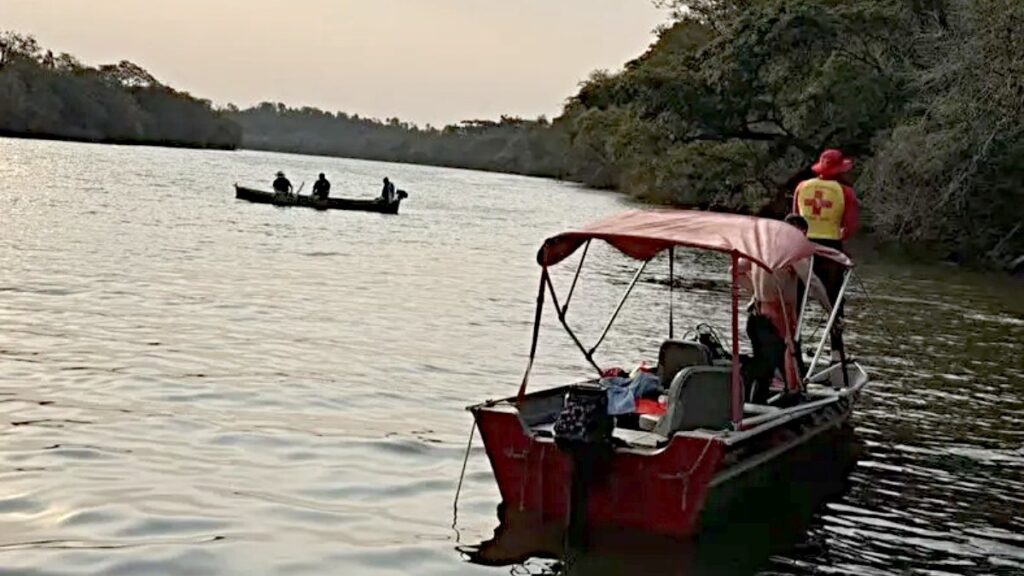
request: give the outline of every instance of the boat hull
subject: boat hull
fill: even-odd
[[[823,503],[846,489],[846,482],[863,448],[851,427],[846,425],[832,432],[825,433],[767,466],[762,467],[721,490],[712,490],[701,514],[702,521],[700,537],[691,541],[614,527],[595,528],[587,532],[586,548],[574,547],[567,541],[565,522],[541,522],[537,514],[512,508],[502,502],[497,509],[499,523],[492,538],[475,545],[461,546],[460,550],[473,563],[496,567],[522,564],[532,558],[558,559],[572,556],[577,574],[612,573],[608,566],[622,566],[621,572],[644,574],[750,574],[760,572],[771,555],[790,548],[802,539],[808,525]],[[743,498],[732,498],[741,492]]]
[[[236,199],[257,203],[286,207],[304,207],[322,210],[341,210],[371,212],[385,214],[398,214],[400,205],[404,196],[400,195],[394,202],[386,203],[380,198],[364,200],[356,199],[330,198],[323,200],[316,199],[311,196],[295,195],[282,195],[236,185]]]
[[[785,422],[753,430],[722,435],[697,433],[677,434],[662,445],[652,449],[616,448],[608,468],[589,488],[585,514],[587,524],[596,527],[623,527],[679,538],[692,536],[707,519],[701,516],[710,498],[714,510],[719,510],[745,497],[751,484],[759,484],[758,474],[775,460],[828,431],[834,431],[847,421],[852,409],[852,398],[848,397],[800,415]],[[471,407],[505,505],[520,512],[533,513],[540,522],[558,521],[568,517],[572,476],[570,457],[557,448],[552,438],[542,437],[529,427],[511,401]]]

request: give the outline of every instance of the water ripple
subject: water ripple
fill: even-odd
[[[471,402],[513,393],[525,364],[538,271],[534,259],[540,238],[629,206],[623,197],[542,180],[453,170],[251,152],[227,153],[0,140],[0,313],[0,574],[483,574],[495,570],[466,563],[454,546],[491,536],[499,497],[481,447],[472,450],[455,534],[451,506],[470,421],[462,407]],[[790,543],[735,573],[800,574],[1018,574],[1024,572],[1024,398],[1024,316],[999,280],[912,267],[878,266],[864,268],[869,294],[858,290],[850,307],[851,346],[878,377],[854,419],[866,450],[841,493],[821,507]],[[401,216],[286,210],[235,202],[231,182],[261,181],[278,168],[297,174],[332,173],[338,195],[371,196],[385,172],[413,193]],[[625,367],[655,356],[667,318],[664,261],[655,261],[653,281],[641,283],[597,357]],[[568,319],[584,335],[598,335],[634,266],[609,249],[594,248]],[[718,260],[685,256],[696,266],[677,302],[677,327],[710,320],[725,333],[726,278]],[[588,369],[549,316],[535,383],[560,383]],[[677,549],[612,561],[601,554],[579,560],[592,573],[639,573],[647,557],[657,561],[650,573],[680,572]],[[512,568],[526,574],[566,570],[565,564],[535,558]],[[732,543],[716,562],[727,567],[736,549],[760,543]],[[553,275],[559,287],[573,281],[569,267]]]

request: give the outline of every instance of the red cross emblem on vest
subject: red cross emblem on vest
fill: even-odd
[[[832,208],[833,206],[833,202],[824,200],[824,193],[820,190],[815,190],[813,199],[806,199],[803,203],[804,205],[812,208],[812,212],[814,216],[821,216],[823,209]]]

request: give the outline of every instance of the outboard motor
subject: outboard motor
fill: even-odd
[[[710,325],[702,323],[696,326],[695,330],[696,334],[695,341],[705,346],[711,354],[712,360],[732,360],[731,355],[726,349],[716,331]]]
[[[564,406],[555,423],[554,434],[556,446],[569,456],[572,467],[570,496],[567,522],[569,545],[576,546],[584,544],[586,528],[587,499],[590,486],[605,475],[613,452],[612,435],[614,428],[614,419],[608,413],[608,400],[606,391],[598,385],[577,385],[571,387],[566,394]]]

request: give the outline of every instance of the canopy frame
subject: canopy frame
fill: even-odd
[[[594,355],[606,337],[649,263],[661,252],[667,251],[669,258],[669,337],[674,338],[675,247],[679,246],[728,254],[731,263],[730,286],[731,322],[731,418],[734,430],[742,430],[744,397],[739,358],[740,354],[739,314],[740,286],[739,262],[743,258],[760,267],[775,277],[775,273],[789,266],[799,258],[781,259],[775,257],[773,267],[752,250],[726,249],[720,238],[705,243],[681,239],[677,241],[663,236],[629,236],[580,231],[548,238],[538,253],[537,259],[542,269],[529,360],[517,397],[520,403],[524,398],[536,355],[546,293],[551,297],[559,322],[588,362],[601,375],[602,369],[594,359]],[[567,321],[568,311],[593,239],[602,239],[626,254],[640,260],[640,265],[596,342],[588,350]],[[796,333],[782,336],[794,343],[786,348],[788,353],[797,355],[807,305],[814,258],[822,257],[846,267],[843,284],[812,362],[801,385],[832,371],[833,367],[814,373],[827,340],[835,324],[852,272],[853,264],[844,253],[810,242],[801,236],[799,242],[791,236],[788,241],[794,254],[809,258],[811,262],[804,295],[797,314],[797,328]],[[581,245],[584,249],[564,304],[560,303],[548,269],[578,250]],[[734,220],[749,226],[764,219],[730,215],[718,215],[716,219]],[[788,223],[777,230],[790,230]],[[638,258],[631,250],[647,256]],[[765,246],[753,244],[763,251]],[[692,220],[696,216],[690,215],[685,217]]]
[[[610,217],[580,229],[552,236],[545,241],[537,255],[538,265],[550,267],[564,260],[586,243],[594,239],[603,240],[634,259],[648,260],[664,250],[679,246],[730,254],[734,252],[771,272],[777,272],[796,261],[815,255],[829,259],[847,268],[854,266],[851,260],[842,252],[812,242],[792,226],[782,221],[734,214],[683,210],[634,210]]]
[[[832,368],[828,368],[817,374],[814,371],[820,360],[827,340],[835,327],[852,275],[852,270],[847,270],[844,275],[843,282],[835,302],[834,303],[829,318],[818,345],[814,356],[809,366],[804,380],[809,381],[820,376]],[[841,354],[840,364],[843,372],[844,383],[848,384],[849,378],[846,365],[845,351],[839,350]]]

